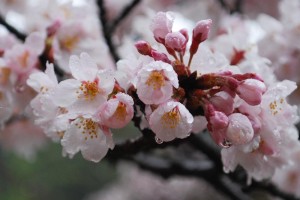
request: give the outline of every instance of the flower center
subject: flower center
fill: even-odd
[[[154,90],[159,89],[163,86],[165,85],[165,78],[162,72],[160,71],[156,71],[156,70],[152,72],[151,73],[147,81],[146,80],[146,84],[149,86],[152,86]]]
[[[272,114],[274,115],[278,114],[278,112],[282,110],[281,106],[278,104],[276,100],[274,101],[269,104],[269,108],[270,108]],[[284,99],[282,97],[279,102],[281,104],[283,104],[284,103]]]
[[[85,135],[85,139],[86,141],[89,137],[91,139],[96,138],[98,137],[97,132],[98,124],[91,119],[85,119],[81,118],[79,122],[75,124],[78,128],[82,130],[82,132],[81,133]]]
[[[172,110],[166,113],[161,117],[163,125],[165,128],[169,128],[173,129],[174,128],[179,124],[181,118],[180,113],[178,107],[174,107]]]
[[[19,57],[18,56],[18,60],[21,65],[22,68],[26,68],[27,66],[27,64],[29,56],[29,52],[27,51],[26,51]]]
[[[125,120],[127,114],[126,110],[126,106],[125,104],[120,102],[118,105],[118,106],[113,116],[114,117],[118,120],[122,121],[126,121]]]
[[[65,50],[70,52],[71,51],[72,51],[78,42],[79,40],[78,36],[67,36],[67,37],[61,40],[60,42],[61,48]]]
[[[80,98],[82,94],[84,96],[85,100],[94,100],[95,98],[101,91],[98,86],[98,81],[94,80],[96,81],[90,82],[92,81],[84,81],[82,82],[80,87],[79,88],[81,91],[82,92],[81,95],[78,95],[78,98]],[[78,90],[77,93],[79,93]]]

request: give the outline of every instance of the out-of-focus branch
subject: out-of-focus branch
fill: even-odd
[[[140,168],[150,171],[163,177],[168,178],[174,175],[180,175],[192,177],[199,177],[205,180],[213,186],[217,190],[223,193],[227,196],[234,200],[252,200],[248,195],[243,193],[238,186],[233,184],[226,179],[221,173],[217,171],[214,165],[211,161],[207,160],[193,160],[183,159],[179,161],[170,160],[164,159],[149,155],[140,154],[132,159]]]
[[[133,0],[132,2],[125,7],[116,19],[114,19],[114,20],[111,24],[110,28],[110,32],[113,33],[118,26],[132,11],[141,1],[142,0]]]
[[[0,24],[4,26],[9,32],[16,36],[19,40],[24,41],[25,41],[26,37],[26,34],[24,34],[20,32],[12,26],[6,22],[4,18],[1,15],[0,17]]]
[[[217,0],[217,1],[221,6],[224,9],[229,13],[231,14],[236,13],[242,13],[242,8],[244,0],[235,0],[233,4],[232,2],[232,5],[230,5],[225,1],[227,0]]]
[[[107,44],[110,51],[110,53],[114,61],[117,62],[119,59],[120,58],[116,51],[116,48],[113,42],[112,37],[112,32],[110,32],[110,30],[108,22],[106,15],[106,9],[104,4],[104,0],[97,0],[97,4],[99,8],[99,16],[102,26],[102,30],[104,38]]]
[[[234,6],[231,11],[231,15],[233,13],[242,13],[243,12],[242,8],[243,6],[244,0],[236,0],[234,4]]]
[[[46,54],[46,52],[42,52],[44,53],[39,56],[39,60],[44,71],[46,68],[46,66],[47,60],[48,62],[53,64],[55,73],[60,81],[61,78],[62,80],[62,78],[65,74],[63,70],[61,70],[61,69],[58,65],[54,60],[51,62]]]
[[[262,190],[274,196],[279,197],[284,199],[299,200],[299,199],[287,193],[283,192],[270,183],[259,182],[253,181],[252,185],[248,186],[245,186],[245,181],[246,179],[244,170],[236,170],[236,172],[228,174],[223,174],[223,166],[221,162],[219,149],[214,145],[209,143],[203,139],[203,135],[193,135],[182,140],[175,140],[171,142],[161,144],[157,144],[154,139],[154,135],[151,130],[145,128],[145,131],[141,137],[135,140],[128,141],[124,143],[117,145],[114,150],[108,152],[106,158],[112,161],[117,161],[121,159],[131,161],[135,163],[143,169],[150,171],[167,179],[173,175],[181,175],[201,178],[205,180],[218,190],[222,191],[226,195],[232,199],[239,200],[248,200],[252,199],[245,193],[255,190]],[[184,143],[192,145],[195,149],[200,151],[206,155],[209,160],[197,160],[179,159],[180,161],[172,159],[161,158],[151,155],[143,153],[153,149],[164,148],[170,146],[177,146]]]
[[[24,42],[27,36],[27,35],[20,32],[12,26],[5,21],[1,15],[0,17],[0,24],[1,24],[12,34],[20,40]],[[49,59],[45,53],[44,51],[43,54],[39,56],[39,60],[41,64],[42,68],[42,70],[44,70],[46,66],[47,61],[49,61]],[[53,62],[54,68],[54,69],[56,73],[59,77],[63,77],[64,73],[61,69],[57,64],[58,63]]]
[[[117,62],[120,58],[116,50],[116,47],[113,41],[113,34],[115,30],[119,25],[132,11],[141,1],[142,0],[134,0],[124,8],[116,19],[115,19],[110,23],[108,22],[105,4],[104,0],[97,0],[97,4],[99,8],[99,17],[101,22],[103,35],[106,42],[110,51],[110,53],[115,62]]]
[[[300,200],[300,198],[296,198],[294,195],[290,194],[287,193],[282,191],[277,187],[271,183],[269,183],[253,181],[251,185],[247,187],[243,188],[244,193],[245,192],[249,192],[255,190],[261,190],[273,195],[274,196],[281,197],[279,198],[290,200]]]

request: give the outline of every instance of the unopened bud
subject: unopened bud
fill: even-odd
[[[182,52],[186,49],[185,48],[187,42],[186,37],[179,32],[171,32],[173,33],[168,33],[165,38],[165,45],[174,50],[178,52]]]
[[[258,80],[254,79],[246,79],[246,80],[241,82],[237,88],[236,92],[239,96],[239,97],[245,101],[250,105],[256,105],[260,104],[262,97],[263,94],[266,90],[267,89],[265,84],[262,82]]]
[[[145,55],[151,56],[151,52],[152,48],[150,44],[145,41],[139,41],[135,43],[135,46],[140,54]]]
[[[238,145],[245,144],[251,141],[254,135],[254,131],[252,127],[252,125],[249,119],[244,115],[240,113],[233,113],[228,117],[229,121],[228,126],[226,133],[227,140],[229,141],[233,144]]]
[[[166,54],[158,52],[159,51],[152,50],[151,53],[151,58],[152,56],[154,60],[157,61],[162,61],[166,63],[171,64],[171,62]]]
[[[204,41],[208,38],[209,30],[210,32],[210,27],[212,23],[212,20],[210,19],[206,19],[208,20],[202,20],[198,22],[193,30],[193,33],[192,44],[190,48],[190,54],[192,55],[196,53],[198,49],[199,44]]]

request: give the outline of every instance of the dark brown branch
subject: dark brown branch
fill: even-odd
[[[234,6],[231,10],[231,14],[236,13],[242,13],[242,8],[244,0],[235,0]]]
[[[46,69],[46,65],[47,61],[50,63],[52,63],[54,67],[55,74],[57,75],[58,79],[58,80],[62,79],[62,78],[65,74],[63,70],[59,67],[55,61],[53,61],[51,62],[46,54],[46,52],[42,52],[44,53],[39,56],[39,60],[41,64],[42,68],[42,70],[45,70]]]
[[[114,61],[117,62],[120,58],[117,52],[116,53],[116,49],[112,39],[112,32],[110,32],[109,24],[107,23],[108,21],[106,15],[106,11],[104,3],[104,0],[97,0],[97,4],[99,8],[99,16],[102,26],[102,32],[105,40],[107,44],[110,51],[110,53]]]
[[[120,144],[116,145],[114,149],[108,152],[106,158],[107,158],[112,161],[124,158],[128,158],[128,157],[136,155],[137,153],[149,151],[155,149],[160,149],[165,148],[169,146],[177,146],[189,140],[189,138],[183,139],[176,139],[170,142],[159,144],[155,141],[154,133],[150,130],[148,129],[144,129],[143,132],[143,136],[140,137],[134,140],[130,140]]]
[[[224,9],[229,13],[231,14],[236,13],[242,13],[242,8],[244,0],[235,0],[233,4],[234,5],[228,5],[230,4],[226,3],[226,0],[217,0],[217,1],[221,6]]]
[[[9,32],[16,36],[19,40],[24,41],[25,41],[26,37],[26,35],[20,32],[12,26],[6,22],[4,18],[1,15],[0,18],[0,24],[4,26]]]
[[[212,185],[216,190],[220,191],[229,197],[234,200],[252,200],[247,195],[243,193],[237,185],[235,185],[226,179],[226,177],[220,177],[223,175],[217,171],[212,162],[205,160],[194,160],[182,159],[179,161],[169,160],[142,154],[140,154],[131,160],[138,164],[140,168],[150,171],[163,177],[168,178],[174,175],[181,175],[193,177],[198,177],[202,178]]]
[[[113,33],[118,26],[122,21],[124,21],[125,18],[128,17],[128,16],[135,7],[136,9],[136,6],[142,1],[140,0],[133,0],[132,2],[125,7],[119,15],[111,24],[110,28],[110,32]]]

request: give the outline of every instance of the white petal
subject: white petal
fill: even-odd
[[[76,127],[75,122],[73,122],[73,123],[69,129],[65,132],[63,137],[61,141],[61,143],[67,153],[73,155],[80,151],[80,150],[82,147],[82,143],[84,142],[84,138],[82,132],[81,134],[81,130]]]
[[[66,107],[70,106],[71,104],[77,100],[77,95],[76,91],[80,89],[79,88],[81,84],[78,80],[72,79],[67,79],[69,80],[61,81],[58,86],[54,92],[54,102],[57,106]]]
[[[95,162],[99,162],[107,153],[108,149],[108,146],[106,142],[106,138],[104,134],[99,129],[98,133],[98,137],[96,138],[90,139],[86,139],[88,140],[84,141],[84,145],[81,151],[82,154],[85,159]]]
[[[73,54],[70,58],[69,65],[72,75],[75,79],[82,81],[94,81],[95,78],[98,70],[96,69],[98,68],[94,68],[94,63],[90,64],[93,66],[90,66],[85,64],[89,64],[86,60],[84,61],[80,60],[82,59],[80,56],[80,58],[74,55]],[[84,55],[84,59],[88,59],[85,57]],[[84,66],[83,64],[84,62]]]
[[[31,52],[36,53],[34,54],[39,55],[43,52],[45,45],[45,40],[46,36],[45,33],[39,32],[33,32],[35,33],[31,33],[26,39],[25,44],[29,48]]]

